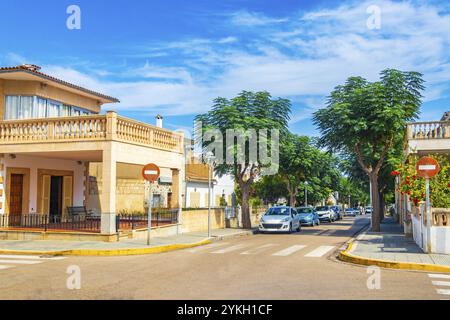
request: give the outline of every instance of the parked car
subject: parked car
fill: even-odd
[[[345,215],[348,216],[356,216],[356,213],[354,209],[352,208],[347,208],[345,211]]]
[[[319,220],[322,221],[334,222],[336,220],[336,216],[335,213],[331,207],[332,206],[319,206],[315,208],[317,213],[319,217]]]
[[[333,206],[331,207],[332,209],[335,213],[336,220],[342,220],[343,216],[342,211],[340,206]]]
[[[317,213],[314,208],[308,207],[300,207],[295,209],[297,211],[299,215],[300,223],[303,225],[307,225],[311,226],[320,225],[320,222],[319,217]]]
[[[261,217],[259,227],[259,232],[286,232],[291,233],[295,231],[301,231],[301,226],[299,214],[297,212],[294,208],[286,206],[276,206],[268,209],[266,213]]]
[[[362,211],[361,208],[357,207],[353,208],[354,212],[358,215],[362,215]]]
[[[372,214],[373,210],[373,207],[369,206],[368,205],[365,209],[365,214]]]

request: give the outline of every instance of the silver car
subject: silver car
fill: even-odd
[[[261,218],[259,226],[259,232],[286,232],[291,233],[295,231],[299,232],[301,229],[301,225],[298,213],[294,208],[286,206],[278,206],[270,208]]]

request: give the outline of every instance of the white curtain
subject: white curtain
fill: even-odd
[[[27,119],[32,118],[33,112],[33,107],[34,97],[28,96],[23,96],[21,97],[20,98],[20,106],[18,114],[18,119]]]
[[[47,114],[47,101],[48,100],[37,97],[36,96],[36,101],[34,107],[34,112],[33,114],[35,118],[45,118]]]
[[[51,118],[54,117],[58,117],[60,116],[61,104],[53,101],[48,100],[50,101],[47,101],[47,116]]]
[[[20,106],[20,97],[18,96],[6,96],[5,103],[5,120],[8,120],[17,119],[18,115],[18,111]]]

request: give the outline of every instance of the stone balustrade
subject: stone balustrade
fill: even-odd
[[[407,138],[410,140],[416,140],[439,139],[450,139],[450,121],[435,121],[431,122],[419,122],[411,123],[407,125]]]
[[[141,145],[181,153],[183,152],[183,136],[177,133],[123,117],[119,116],[114,112],[109,112],[105,115],[92,115],[73,117],[18,120],[12,120],[0,121],[0,145],[13,144],[33,144],[57,142],[88,141],[112,140]]]

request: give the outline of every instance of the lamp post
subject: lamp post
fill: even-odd
[[[214,161],[214,155],[212,152],[208,152],[205,157],[208,167],[208,238],[212,237],[211,236],[211,187],[211,183],[212,177],[211,179],[212,172],[211,167],[214,167],[215,162]]]
[[[309,206],[308,205],[308,196],[307,191],[308,193],[307,187],[309,183],[307,182],[309,181],[305,181],[304,185],[305,183],[305,207]]]

